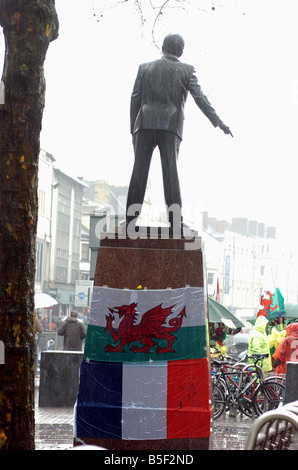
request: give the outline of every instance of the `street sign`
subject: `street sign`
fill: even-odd
[[[76,281],[75,292],[75,306],[78,307],[90,307],[91,301],[91,296],[93,285],[93,281],[87,280],[78,280]]]

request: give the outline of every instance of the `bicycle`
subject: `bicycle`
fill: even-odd
[[[228,356],[222,356],[218,350],[218,356],[220,360],[213,359],[211,363],[212,391],[214,410],[214,420],[221,416],[225,409],[228,411],[234,406],[233,393],[238,385],[240,371],[247,365]]]
[[[225,410],[237,409],[249,417],[252,417],[254,412],[256,416],[282,405],[284,393],[284,384],[273,380],[265,380],[262,369],[257,363],[263,361],[269,355],[263,354],[253,354],[247,358],[252,359],[253,364],[236,363],[232,364],[228,362],[213,361],[213,365],[219,369],[215,373],[213,369],[212,384],[214,408],[214,419],[219,418]]]

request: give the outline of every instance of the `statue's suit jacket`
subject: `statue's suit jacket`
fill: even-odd
[[[193,66],[179,61],[179,59],[171,55],[165,55],[160,59],[140,65],[131,97],[130,117],[131,127],[131,133],[133,134],[142,129],[153,129],[164,130],[172,132],[182,139],[184,116],[184,107],[188,92],[192,95],[197,105],[215,127],[219,125],[221,121],[205,95],[203,93],[197,79]]]

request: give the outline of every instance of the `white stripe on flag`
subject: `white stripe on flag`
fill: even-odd
[[[122,439],[134,439],[138,440],[153,439],[167,439],[167,362],[162,362],[154,365],[144,364],[140,365],[123,363],[122,396]]]
[[[205,311],[205,296],[203,287],[186,287],[177,289],[159,290],[124,290],[94,286],[93,290],[91,306],[88,324],[96,326],[106,327],[106,316],[110,314],[109,308],[119,307],[123,305],[129,305],[134,302],[137,303],[137,318],[135,324],[141,320],[141,316],[147,311],[161,304],[163,308],[173,306],[172,313],[168,318],[166,322],[170,321],[171,317],[176,317],[185,306],[186,308],[186,316],[183,320],[183,326],[198,326],[205,325],[206,316]],[[120,322],[119,316],[115,314],[114,327],[117,328]]]

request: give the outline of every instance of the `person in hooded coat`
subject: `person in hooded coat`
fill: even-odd
[[[58,336],[64,336],[64,350],[75,351],[82,351],[82,344],[83,340],[86,336],[86,331],[84,325],[78,319],[78,314],[74,309],[71,313],[70,317],[67,318],[58,329]]]
[[[289,361],[294,362],[298,362],[298,322],[289,324],[286,328],[286,338],[280,343],[275,352],[273,356],[274,361],[273,365],[275,368],[275,372],[278,373],[285,374],[286,370],[286,363]]]
[[[257,354],[268,354],[269,356],[263,360],[262,367],[264,374],[273,369],[272,368],[271,358],[270,351],[268,337],[267,338],[266,330],[268,322],[267,318],[263,316],[259,316],[256,320],[254,328],[250,335],[249,339],[248,348],[248,355]],[[252,364],[252,359],[248,361]]]

